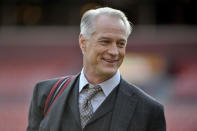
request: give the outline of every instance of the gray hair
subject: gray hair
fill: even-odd
[[[81,34],[87,39],[89,39],[92,34],[94,31],[94,26],[93,28],[94,24],[93,26],[94,21],[97,17],[101,15],[105,15],[118,18],[122,20],[126,28],[127,37],[129,36],[132,31],[132,27],[130,22],[128,20],[126,16],[122,11],[115,9],[114,9],[107,7],[103,7],[105,8],[92,9],[85,12],[81,19],[80,28],[80,34]]]

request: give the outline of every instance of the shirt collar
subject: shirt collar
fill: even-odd
[[[79,91],[80,93],[82,89],[89,83],[86,78],[84,74],[84,69],[82,69],[80,76],[79,80],[80,78],[79,85]]]
[[[109,79],[99,84],[101,87],[106,97],[107,96],[111,93],[111,92],[120,82],[120,74],[119,70],[114,74],[116,75],[114,75]],[[82,89],[89,83],[86,78],[84,74],[84,69],[82,69],[80,76],[79,87],[79,91],[80,93]]]

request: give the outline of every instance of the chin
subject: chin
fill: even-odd
[[[106,75],[108,77],[112,77],[117,71],[117,69],[111,68],[106,68],[102,70],[102,74]]]

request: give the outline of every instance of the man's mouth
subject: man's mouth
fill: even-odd
[[[103,57],[103,60],[109,63],[113,63],[111,64],[118,62],[118,59],[104,59]]]

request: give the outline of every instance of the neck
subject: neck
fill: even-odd
[[[85,68],[84,69],[84,74],[89,83],[94,84],[92,85],[97,85],[111,78],[113,75],[112,75],[108,76],[110,75],[101,74],[97,74],[93,72],[92,72],[89,70]]]

